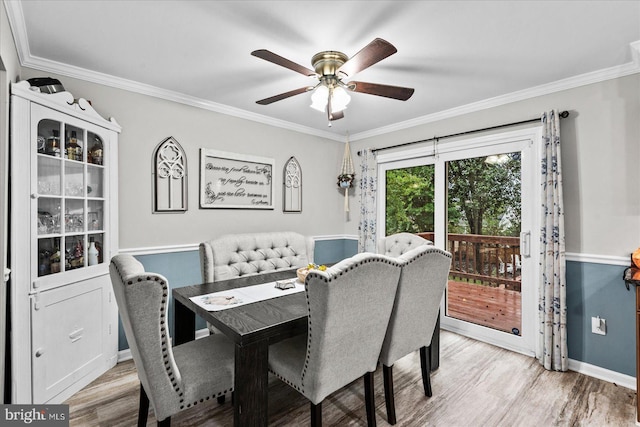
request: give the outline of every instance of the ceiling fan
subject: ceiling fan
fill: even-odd
[[[396,48],[388,42],[377,37],[370,43],[350,58],[342,52],[332,51],[323,51],[314,55],[311,60],[314,70],[305,67],[265,49],[255,50],[252,55],[305,75],[319,78],[316,86],[308,86],[296,89],[257,101],[261,105],[265,105],[313,90],[311,107],[326,113],[331,126],[331,121],[340,119],[344,117],[344,110],[350,100],[349,92],[357,92],[406,101],[415,93],[413,88],[395,86],[364,82],[343,80],[367,68],[397,52]]]

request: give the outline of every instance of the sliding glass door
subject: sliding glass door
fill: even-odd
[[[379,157],[379,181],[380,197],[379,212],[382,216],[380,235],[408,232],[419,234],[452,253],[453,258],[449,280],[442,305],[442,327],[527,354],[534,354],[535,302],[536,289],[534,260],[531,256],[532,231],[537,229],[534,220],[536,216],[537,157],[533,147],[537,130],[529,130],[484,137],[423,149],[424,156],[418,149],[405,153],[410,158],[402,159],[402,153]]]

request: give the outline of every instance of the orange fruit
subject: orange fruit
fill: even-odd
[[[632,255],[632,261],[635,266],[635,267],[640,269],[640,248],[639,248],[635,250]]]

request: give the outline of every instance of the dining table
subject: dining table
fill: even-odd
[[[306,332],[308,310],[305,292],[290,293],[277,297],[237,306],[218,311],[211,311],[196,303],[192,298],[212,293],[296,278],[296,269],[288,269],[273,272],[243,276],[231,279],[176,288],[172,290],[174,301],[174,344],[178,345],[195,339],[196,325],[196,316],[199,316],[233,341],[235,346],[234,389],[234,426],[268,426],[268,350],[270,344]],[[439,334],[434,332],[430,355],[432,369],[437,369],[439,362]],[[212,369],[215,363],[212,359]],[[436,326],[436,332],[440,329]]]

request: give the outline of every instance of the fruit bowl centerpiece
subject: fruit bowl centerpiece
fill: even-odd
[[[309,272],[309,271],[314,270],[325,271],[327,267],[324,265],[319,265],[311,263],[304,267],[297,269],[297,275],[300,282],[305,283],[306,278]]]

